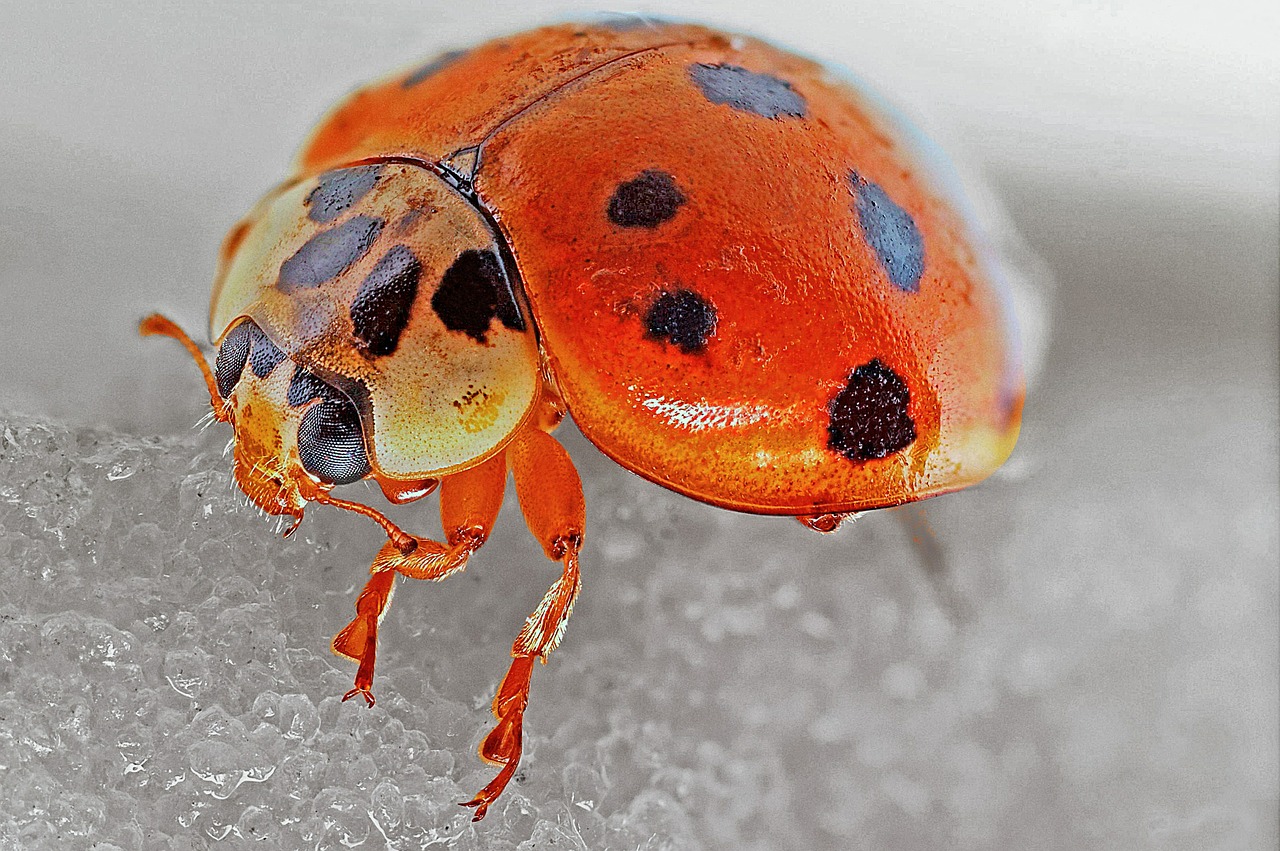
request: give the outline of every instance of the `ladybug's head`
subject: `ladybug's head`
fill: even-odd
[[[215,418],[234,424],[234,476],[237,484],[251,501],[270,516],[289,515],[300,521],[306,504],[334,485],[357,481],[370,473],[359,415],[353,403],[339,391],[290,360],[251,319],[239,322],[224,336],[212,371],[188,336],[170,321],[158,315],[145,319],[141,327],[143,333],[175,337],[194,354],[208,382]]]
[[[216,384],[235,429],[234,454],[236,482],[251,500],[269,514],[301,517],[305,503],[333,485],[351,483],[371,474],[361,422],[356,406],[344,394],[309,371],[295,364],[251,319],[239,322],[222,339],[214,371]]]

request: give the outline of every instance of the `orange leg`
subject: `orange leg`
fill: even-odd
[[[169,336],[183,345],[194,359],[200,370],[207,386],[214,415],[217,420],[225,422],[229,419],[227,405],[218,392],[215,375],[197,344],[178,326],[166,317],[159,314],[150,314],[139,323],[139,333],[143,336]]]
[[[542,545],[548,558],[562,563],[562,573],[526,621],[512,648],[513,661],[494,698],[492,712],[498,722],[479,747],[481,758],[503,767],[494,779],[464,806],[477,808],[473,820],[483,819],[491,803],[499,796],[516,771],[522,751],[523,716],[528,700],[534,658],[543,660],[558,646],[580,588],[578,557],[584,529],[584,503],[580,479],[566,451],[549,433],[530,427],[515,438],[506,451],[514,475],[520,505],[528,527]]]
[[[441,515],[447,544],[409,535],[372,509],[332,498],[319,500],[328,504],[374,514],[387,532],[389,539],[376,556],[371,567],[371,577],[356,601],[356,616],[332,641],[332,652],[359,663],[353,689],[343,696],[344,701],[360,694],[371,707],[374,703],[372,685],[376,656],[377,628],[389,605],[393,593],[396,574],[432,581],[442,580],[465,568],[469,558],[486,540],[494,524],[502,501],[507,471],[504,456],[500,453],[478,466],[445,478],[441,486]]]

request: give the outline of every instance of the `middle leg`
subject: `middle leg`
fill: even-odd
[[[507,470],[504,454],[499,453],[481,464],[443,479],[441,486],[441,517],[447,541],[443,543],[399,532],[398,536],[391,534],[373,561],[370,578],[356,601],[356,616],[332,641],[332,651],[359,664],[353,689],[343,696],[344,701],[360,694],[371,707],[374,703],[372,684],[376,658],[377,628],[392,598],[396,574],[418,579],[440,581],[464,569],[470,556],[483,545],[493,527],[503,499]]]

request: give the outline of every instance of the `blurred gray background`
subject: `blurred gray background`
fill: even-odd
[[[1028,847],[1274,848],[1277,775],[1277,195],[1280,190],[1280,10],[1265,2],[971,2],[791,3],[658,3],[613,8],[690,16],[765,37],[850,69],[960,149],[1003,199],[1015,224],[1057,279],[1045,367],[1029,398],[1023,438],[1007,472],[990,485],[897,514],[907,532],[876,515],[831,541],[755,518],[727,517],[636,482],[570,434],[568,441],[596,498],[588,517],[614,537],[594,540],[585,600],[544,683],[548,701],[572,688],[571,669],[593,683],[595,655],[625,659],[654,625],[686,624],[715,663],[692,667],[719,705],[714,726],[691,709],[643,713],[750,763],[756,746],[799,802],[812,782],[820,803],[797,804],[786,834],[719,832],[696,820],[687,834],[718,848],[717,836],[752,836],[756,847],[850,847],[849,825],[873,824],[895,847],[979,847],[1016,840]],[[5,338],[0,344],[0,410],[139,435],[184,433],[208,407],[189,360],[174,346],[135,337],[137,318],[161,308],[201,336],[218,243],[227,229],[283,172],[319,115],[355,84],[438,51],[540,23],[598,11],[597,4],[377,2],[296,4],[34,3],[0,0],[0,272]],[[862,623],[910,623],[911,640],[888,640],[841,681],[887,700],[880,709],[841,714],[838,732],[815,721],[795,742],[784,737],[789,697],[824,674],[782,654],[799,632],[736,634],[724,594],[751,608],[750,588],[721,593],[711,578],[755,560],[766,540],[783,547],[764,576],[822,570],[837,550],[860,556],[858,595],[825,628],[839,635]],[[994,768],[963,749],[934,774],[927,699],[964,706],[956,735],[998,742],[1006,729],[1028,737],[1031,752],[1006,748]],[[633,499],[654,499],[675,525],[661,542],[627,537],[622,522]],[[341,551],[352,572],[335,579],[332,621],[341,622],[373,537]],[[762,671],[721,641],[727,629],[735,644],[777,653],[784,666]],[[786,606],[815,606],[845,585],[826,577]],[[711,560],[707,583],[679,558],[682,537]],[[403,590],[397,606],[438,593],[469,607],[468,588]],[[385,664],[407,678],[416,663],[400,644]],[[629,599],[675,587],[654,614]],[[483,667],[466,682],[483,696],[499,672]],[[485,633],[491,664],[507,639],[505,626]],[[976,764],[1005,778],[980,805],[990,773],[965,771]],[[743,746],[731,732],[743,726],[765,743]],[[309,530],[351,527],[317,515]],[[507,619],[517,623],[528,602],[513,601]],[[482,698],[466,730],[484,726]],[[832,759],[814,779],[807,773],[823,754]],[[520,592],[534,600],[542,578]]]

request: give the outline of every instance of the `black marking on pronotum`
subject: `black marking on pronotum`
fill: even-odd
[[[466,333],[479,342],[487,342],[487,335],[492,319],[497,318],[510,330],[525,331],[525,325],[514,298],[510,282],[498,254],[490,249],[482,250],[468,249],[460,254],[444,275],[432,299],[432,307],[448,330]]]
[[[364,442],[359,413],[351,401],[343,398],[339,400],[326,399],[306,410],[298,426],[297,442],[300,460],[304,468],[324,481],[336,484],[345,484],[359,480],[371,471]]]
[[[612,194],[607,207],[608,218],[615,224],[624,227],[654,228],[674,217],[679,209],[687,200],[669,173],[655,169],[650,169],[642,172],[633,179],[620,183]]]
[[[709,101],[768,118],[788,117],[803,118],[806,114],[806,103],[803,97],[791,87],[790,83],[767,74],[753,72],[737,66],[724,64],[716,65],[696,63],[689,68],[690,77]]]
[[[389,156],[382,159],[383,164],[400,163],[432,172],[448,186],[482,218],[495,243],[489,253],[495,252],[500,264],[503,281],[497,316],[506,328],[524,332],[528,327],[519,307],[525,302],[516,300],[523,295],[523,281],[513,253],[494,214],[477,195],[469,177],[465,177],[443,163],[435,163],[408,156]],[[357,381],[352,388],[343,388],[358,402],[363,402],[367,390]],[[481,157],[483,145],[476,147],[475,172],[482,170]],[[462,149],[451,156],[455,156],[469,149]],[[499,44],[499,49],[507,49],[506,45]]]
[[[650,307],[645,316],[646,333],[649,338],[669,342],[686,354],[702,352],[716,329],[717,314],[713,306],[693,290],[679,289],[671,292],[663,292]]]
[[[494,214],[477,195],[470,179],[441,163],[431,163],[408,157],[388,157],[386,162],[401,162],[431,171],[472,207],[484,222],[492,237],[505,282],[505,301],[508,305],[499,316],[504,325],[512,330],[525,331],[527,327],[519,306],[522,302],[517,302],[517,293],[523,294],[523,280],[511,249]],[[474,172],[480,171],[483,146],[476,146]],[[455,156],[469,149],[461,149],[450,156]]]
[[[323,173],[319,178],[319,183],[308,195],[304,202],[308,209],[308,218],[318,223],[327,224],[340,216],[371,190],[379,178],[382,166],[375,164],[334,170]]]
[[[251,321],[244,321],[231,330],[224,338],[219,348],[215,363],[216,382],[219,394],[224,400],[228,397],[239,380],[247,361],[251,345],[250,327],[255,327]]]
[[[401,85],[405,89],[411,88],[424,81],[437,72],[452,64],[466,54],[466,50],[452,50],[444,53],[423,64],[406,77]]]
[[[913,293],[918,292],[925,264],[923,239],[911,215],[889,197],[880,185],[865,180],[856,172],[850,172],[849,180],[855,195],[855,207],[860,227],[868,243],[875,252],[891,283],[901,291]]]
[[[282,292],[291,293],[299,289],[314,288],[336,277],[348,269],[369,251],[384,226],[383,219],[359,214],[336,226],[315,234],[281,265],[277,286]]]
[[[395,245],[381,257],[361,285],[350,307],[350,314],[357,343],[372,356],[388,356],[397,348],[401,334],[408,322],[412,306],[417,294],[422,267],[418,259],[409,248],[403,245]]]
[[[247,323],[250,327],[251,350],[248,359],[249,365],[254,375],[260,379],[268,377],[280,362],[286,358],[285,353],[271,341],[261,329],[255,323]]]
[[[828,446],[854,461],[863,461],[882,458],[911,444],[917,436],[914,422],[909,414],[910,391],[901,377],[877,358],[852,370],[845,386],[829,405]]]

